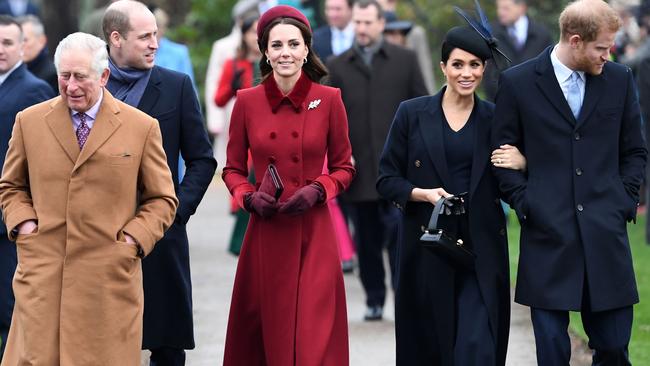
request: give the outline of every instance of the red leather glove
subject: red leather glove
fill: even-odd
[[[277,213],[278,208],[277,203],[275,198],[268,194],[264,192],[256,191],[258,192],[253,192],[247,195],[244,200],[244,205],[246,210],[252,213],[255,213],[263,218],[267,218],[272,216]]]
[[[298,215],[303,213],[320,201],[324,198],[324,193],[322,187],[313,183],[303,187],[296,191],[290,199],[280,205],[278,212],[290,215]]]

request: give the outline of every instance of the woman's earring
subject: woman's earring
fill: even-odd
[[[268,65],[271,65],[271,63],[269,59],[267,57],[266,62]]]
[[[303,64],[306,64],[308,61],[309,60],[305,57],[303,61]]]

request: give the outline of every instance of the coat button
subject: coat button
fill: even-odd
[[[419,160],[415,160],[414,165],[415,163],[415,167],[420,168],[421,166],[421,161]]]
[[[499,235],[504,236],[505,236],[506,232],[507,231],[503,228],[502,227],[499,231]]]
[[[575,171],[575,172],[577,176],[581,176],[583,173],[582,169],[581,168],[577,168]]]
[[[297,138],[299,137],[299,133],[296,131],[294,131],[291,133],[292,137]]]
[[[581,212],[585,209],[584,208],[582,204],[578,204],[577,206],[577,210],[580,212]]]
[[[300,184],[297,178],[294,178],[292,181],[293,185],[296,187],[298,187]]]
[[[274,164],[276,161],[276,157],[274,156],[269,156],[268,161],[270,162],[268,163]]]
[[[297,155],[293,155],[292,157],[292,161],[295,163],[297,163],[301,160],[300,159]]]
[[[270,139],[275,139],[277,135],[276,136],[276,132],[271,132],[269,135]]]
[[[574,139],[577,141],[581,139],[581,137],[580,133],[576,132],[574,135]]]

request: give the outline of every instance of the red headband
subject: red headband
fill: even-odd
[[[258,21],[257,32],[258,40],[261,40],[266,27],[276,18],[292,18],[306,25],[311,33],[311,28],[308,19],[300,11],[293,7],[285,5],[278,5],[270,9],[263,14]]]

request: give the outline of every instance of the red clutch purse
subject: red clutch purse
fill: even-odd
[[[269,164],[266,170],[262,180],[260,184],[259,191],[264,192],[272,196],[277,200],[283,194],[284,186],[276,167],[272,164]]]

